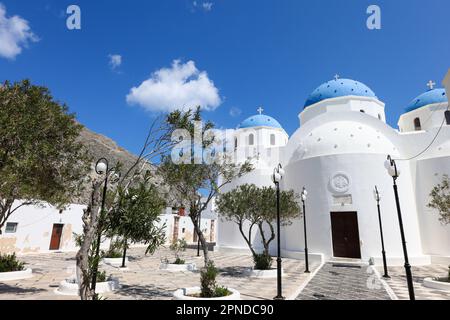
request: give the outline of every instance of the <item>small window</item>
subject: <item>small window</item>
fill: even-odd
[[[8,222],[5,229],[5,233],[7,233],[11,234],[12,233],[16,233],[17,231],[18,223],[12,223]]]
[[[381,114],[378,114],[378,119],[381,120],[382,120]]]
[[[234,143],[234,149],[237,150],[238,146],[238,140],[239,139],[235,138]]]
[[[186,228],[182,228],[182,233],[185,233],[186,232]]]
[[[254,145],[254,134],[250,134],[249,137],[249,145]]]
[[[271,134],[270,137],[270,142],[273,147],[276,143],[276,138],[275,134]]]
[[[361,113],[365,113],[365,111],[361,109],[360,111]]]
[[[419,118],[415,118],[414,121],[414,125],[415,131],[420,131],[422,130],[421,126],[421,122]]]

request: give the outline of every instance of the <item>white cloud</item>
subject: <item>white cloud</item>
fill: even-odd
[[[107,57],[109,57],[109,63],[110,67],[112,70],[116,70],[118,68],[122,65],[122,56],[117,54],[111,54]]]
[[[178,60],[174,60],[172,64],[171,68],[163,68],[153,73],[149,79],[145,81],[137,87],[132,88],[127,96],[127,103],[133,105],[139,105],[150,111],[160,111],[169,112],[178,109],[191,109],[199,106],[203,109],[208,111],[216,109],[222,102],[219,93],[212,80],[210,80],[206,71],[199,71],[196,67],[194,61],[189,61],[184,64]]]
[[[0,2],[0,56],[9,59],[15,59],[30,42],[37,42],[38,40],[37,36],[32,32],[28,22],[19,16],[6,17],[6,7]]]
[[[213,6],[213,3],[211,2],[204,2],[203,1],[202,6],[205,11],[211,11]]]
[[[242,110],[236,107],[232,107],[229,112],[230,116],[235,117],[237,117],[241,115],[242,114]]]
[[[198,8],[202,9],[207,12],[211,11],[213,7],[214,3],[212,2],[206,2],[208,1],[201,2],[197,1],[193,1],[192,4],[193,8],[193,12],[197,11],[194,9]]]

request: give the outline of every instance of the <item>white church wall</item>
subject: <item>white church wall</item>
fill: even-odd
[[[385,236],[385,241],[388,258],[391,262],[401,261],[402,253],[400,234],[392,186],[392,178],[388,175],[384,167],[385,155],[348,154],[313,158],[289,164],[286,168],[286,176],[282,187],[299,190],[305,186],[309,191],[307,203],[308,241],[310,252],[315,253],[322,253],[328,258],[333,256],[332,234],[330,212],[358,212],[358,219],[362,259],[367,260],[372,257],[381,257],[381,250],[376,202],[373,197],[373,189],[376,184],[383,195],[381,206]],[[398,181],[405,230],[410,256],[416,261],[423,258],[414,198],[409,175],[403,175]],[[304,251],[302,221],[298,220],[291,226],[285,228],[285,240],[284,249],[290,251]],[[337,175],[343,175],[349,180],[348,191],[344,192],[338,192],[331,187],[330,182]],[[403,163],[398,166],[403,170],[408,171],[408,163]]]
[[[444,256],[450,257],[450,225],[444,226],[439,220],[439,215],[437,211],[428,207],[430,200],[430,193],[434,186],[442,182],[442,178],[444,174],[450,175],[450,157],[440,157],[431,159],[419,160],[416,167],[417,173],[416,194],[418,206],[418,212],[423,248],[425,254]]]

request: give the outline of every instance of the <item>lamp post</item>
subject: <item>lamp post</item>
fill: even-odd
[[[307,191],[305,187],[304,187],[302,191],[301,197],[303,208],[304,229],[305,255],[305,264],[306,266],[305,273],[310,273],[309,268],[309,259],[308,252],[307,235],[307,231],[306,212],[306,201],[308,192]]]
[[[280,163],[274,170],[272,178],[274,183],[276,187],[276,193],[277,201],[276,199],[277,211],[277,295],[273,300],[282,300],[286,299],[282,296],[282,269],[281,250],[280,239],[281,241],[280,232],[281,227],[280,210],[280,183],[285,172]]]
[[[114,168],[110,168],[108,160],[105,158],[100,158],[97,162],[95,170],[98,175],[105,175],[104,185],[103,189],[101,209],[100,212],[100,216],[98,220],[98,231],[95,256],[91,289],[95,294],[96,286],[98,269],[99,261],[100,249],[102,230],[103,225],[105,204],[107,191],[108,181],[109,175],[114,172]],[[121,177],[117,174],[115,174],[117,180]]]
[[[404,255],[404,262],[405,260],[404,266],[406,274],[409,294],[410,300],[415,300],[415,295],[414,291],[413,280],[411,271],[411,267],[409,263],[407,248],[403,225],[402,215],[401,210],[398,193],[398,189],[396,181],[400,174],[400,172],[397,168],[395,161],[389,155],[386,162],[385,161],[385,166],[389,174],[393,179],[393,186],[396,204],[399,223],[402,242],[402,246]]]
[[[381,216],[380,203],[381,197],[379,192],[377,186],[375,186],[374,193],[374,197],[377,203],[378,215],[379,224],[381,241],[382,249],[382,254],[384,270],[384,274],[383,277],[386,278],[390,278],[389,274],[388,276],[388,271],[386,259],[386,254],[384,244],[384,240],[382,222]]]

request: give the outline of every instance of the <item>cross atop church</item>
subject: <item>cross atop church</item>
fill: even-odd
[[[257,110],[257,111],[261,116],[262,114],[264,111],[265,110],[261,107],[260,106]]]
[[[337,73],[334,77],[335,80],[337,81],[340,77]]]
[[[431,80],[427,83],[427,86],[431,89],[429,90],[433,90],[435,85],[437,84]]]

